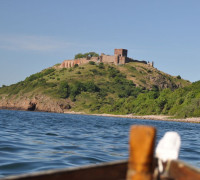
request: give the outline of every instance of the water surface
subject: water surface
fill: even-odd
[[[147,120],[142,120],[123,118],[82,115],[59,114],[55,113],[34,112],[18,111],[0,110],[0,177],[8,175],[27,173],[51,169],[55,169],[106,162],[125,159],[128,159],[128,133],[131,125],[138,124],[150,125],[157,127],[157,139],[159,139],[168,131],[177,131],[181,136],[182,140],[182,144],[180,152],[180,159],[185,161],[195,166],[200,167],[200,124],[176,122],[171,122]]]

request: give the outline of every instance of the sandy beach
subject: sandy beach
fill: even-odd
[[[158,115],[142,115],[144,116],[136,115],[129,114],[125,115],[121,115],[105,114],[87,114],[83,112],[76,112],[72,111],[68,111],[64,113],[69,114],[74,114],[91,115],[97,116],[114,117],[126,118],[139,119],[155,120],[168,121],[183,122],[196,123],[200,123],[200,117],[195,117],[183,119],[177,119],[172,117],[174,116]]]

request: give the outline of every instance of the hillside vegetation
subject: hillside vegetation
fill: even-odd
[[[64,112],[69,111],[80,111],[88,113],[100,113],[123,114],[128,114],[132,113],[141,115],[158,114],[174,115],[178,117],[183,117],[200,116],[200,81],[192,84],[179,76],[173,77],[145,64],[139,63],[129,63],[119,66],[104,64],[103,63],[97,64],[90,62],[90,63],[79,67],[77,64],[74,68],[65,69],[67,68],[60,69],[55,66],[44,70],[28,77],[25,80],[13,85],[0,88],[0,101],[5,103],[11,101],[19,101],[25,97],[30,100],[42,97],[48,97],[53,101],[58,101],[62,100],[62,104],[56,103],[62,108]],[[37,101],[37,105],[44,103],[41,101]]]
[[[87,53],[83,53],[85,54],[80,53],[76,54],[74,58],[74,59],[83,58],[97,57],[99,57],[99,54],[98,54],[94,52],[89,52]]]

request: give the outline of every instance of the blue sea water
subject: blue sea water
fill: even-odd
[[[128,139],[130,126],[136,124],[141,124],[155,126],[157,129],[157,137],[158,141],[167,131],[176,131],[181,135],[182,143],[180,153],[180,159],[196,167],[200,167],[200,124],[176,122],[171,122],[148,120],[143,120],[123,118],[95,116],[83,115],[62,114],[54,113],[34,112],[20,111],[0,110],[0,177],[9,175],[27,173],[51,169],[55,169],[85,165],[127,159],[128,157]]]

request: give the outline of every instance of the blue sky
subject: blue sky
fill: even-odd
[[[4,84],[9,85],[25,79],[28,76],[41,70],[61,62],[66,59],[73,59],[74,55],[79,52],[83,53],[93,51],[99,53],[103,52],[112,55],[115,48],[123,48],[128,49],[128,56],[138,60],[154,61],[156,68],[174,76],[179,75],[183,78],[193,82],[200,79],[199,66],[200,68],[200,1],[196,0],[132,0],[57,0],[0,0],[0,86]]]

